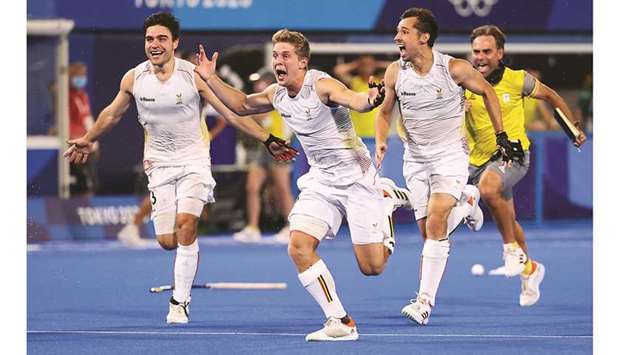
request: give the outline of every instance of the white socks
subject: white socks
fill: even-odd
[[[178,244],[174,266],[174,283],[173,298],[180,303],[186,302],[189,298],[191,289],[197,270],[199,255],[199,248],[197,238],[192,244],[185,246]]]
[[[392,198],[388,197],[384,197],[383,202],[385,211],[383,223],[382,222],[383,243],[389,254],[393,254],[395,246],[394,230],[393,223],[393,217],[394,203]]]
[[[428,239],[425,241],[422,253],[421,271],[420,273],[421,277],[420,282],[419,294],[425,294],[429,296],[431,305],[434,305],[435,301],[435,297],[440,282],[444,272],[448,257],[450,246],[448,238],[439,241]]]
[[[451,235],[452,232],[458,227],[465,217],[467,217],[471,212],[472,206],[468,203],[462,197],[452,209],[447,219],[447,229],[446,231],[447,235]]]
[[[332,317],[341,318],[347,315],[336,293],[335,283],[331,274],[322,260],[319,260],[309,268],[298,275],[298,277],[301,283],[321,307],[324,313],[326,318]]]

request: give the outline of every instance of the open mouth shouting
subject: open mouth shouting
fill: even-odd
[[[281,82],[285,80],[287,75],[287,72],[284,67],[277,67],[275,70],[276,77],[278,82]]]
[[[404,43],[396,43],[397,46],[399,50],[400,56],[401,58],[405,58],[407,53],[406,52],[406,47]]]
[[[485,62],[477,61],[474,66],[479,72],[483,74],[483,75],[488,73],[490,71],[490,67],[487,62]]]

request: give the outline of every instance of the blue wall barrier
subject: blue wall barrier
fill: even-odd
[[[526,175],[514,188],[514,197],[516,213],[519,219],[533,220],[540,223],[546,220],[573,218],[591,218],[593,206],[593,162],[592,157],[593,139],[591,135],[579,152],[568,140],[562,132],[552,131],[548,132],[529,132],[528,135],[532,141],[530,169]],[[402,158],[403,148],[399,138],[394,136],[388,140],[389,148],[381,172],[383,176],[389,177],[401,186],[406,186],[402,174]],[[374,153],[374,139],[364,139],[370,151]],[[490,221],[490,216],[483,205],[486,215]]]
[[[108,197],[74,198],[63,200],[55,197],[35,198],[29,198],[27,202],[27,243],[51,241],[74,240],[98,240],[107,239],[114,240],[120,229],[133,220],[134,216],[143,197],[133,196],[110,196]],[[141,228],[141,236],[154,236],[154,230],[151,222],[144,224]]]
[[[591,136],[581,151],[577,151],[561,132],[529,133],[532,143],[531,166],[525,177],[516,185],[514,192],[517,217],[521,220],[529,220],[541,223],[549,220],[583,218],[592,218],[593,203],[592,152],[593,140]],[[125,224],[131,221],[143,196],[108,196],[62,200],[52,196],[42,197],[30,196],[27,201],[28,235],[28,242],[55,240],[115,239],[118,232]],[[28,152],[28,177],[29,191],[41,192],[54,186],[56,180],[50,179],[50,171],[55,165],[56,154],[36,150]],[[390,137],[388,151],[382,167],[381,174],[392,179],[400,186],[405,186],[402,170],[402,159],[403,147],[398,137]],[[303,154],[295,163],[292,175],[293,190],[297,193],[295,180],[309,169]],[[409,212],[399,209],[394,219],[396,223],[410,223],[414,220]],[[153,236],[152,223],[147,223],[142,226],[142,235]],[[374,153],[374,140],[364,139],[371,153]],[[37,185],[37,181],[52,181],[51,186]],[[228,181],[218,181],[218,186],[223,187]],[[483,204],[486,216],[490,221],[490,215]]]

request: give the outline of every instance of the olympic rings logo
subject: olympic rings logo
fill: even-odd
[[[488,15],[494,6],[499,0],[448,0],[454,7],[457,13],[462,17],[468,17],[474,14],[480,17],[484,17]]]

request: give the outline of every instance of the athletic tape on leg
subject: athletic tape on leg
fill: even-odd
[[[156,235],[171,234],[174,232],[176,215],[173,211],[168,213],[162,213],[157,215],[153,217],[153,222]]]
[[[315,217],[310,216],[301,214],[294,214],[289,217],[290,227],[289,227],[291,231],[299,231],[310,235],[319,240],[323,239],[327,233],[329,229],[327,223]]]
[[[178,200],[177,206],[177,213],[186,213],[191,214],[195,216],[200,217],[202,210],[204,206],[204,202],[201,200],[193,198],[182,198]]]

